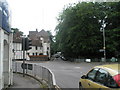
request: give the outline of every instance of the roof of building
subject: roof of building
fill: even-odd
[[[13,34],[13,43],[21,43],[22,42],[22,38],[20,32],[17,32]]]
[[[44,43],[49,43],[50,39],[49,41],[49,36],[48,32],[44,31],[46,30],[41,30],[39,33],[36,29],[36,31],[29,31],[29,36],[28,34],[29,37],[32,41],[32,46],[38,46],[42,47],[42,39],[40,38],[43,38]],[[22,43],[22,38],[20,34],[20,32],[17,32],[13,34],[13,42],[16,43]]]
[[[46,31],[42,29],[39,33],[39,36],[48,37],[48,35],[49,37],[48,32],[46,32]]]
[[[38,46],[42,47],[42,41],[40,40],[32,40],[32,46]]]
[[[32,40],[40,40],[40,42],[42,37],[44,41],[44,43],[49,43],[50,42],[49,37],[48,31],[47,33],[45,30],[42,29],[39,33],[37,29],[36,28],[36,31],[29,31],[29,38]]]

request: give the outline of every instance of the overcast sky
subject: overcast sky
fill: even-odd
[[[22,31],[27,35],[29,31],[33,31],[36,30],[37,27],[38,31],[43,30],[41,29],[48,30],[52,30],[50,31],[54,32],[54,30],[57,24],[57,20],[56,17],[58,17],[59,13],[63,10],[64,6],[69,4],[70,3],[76,3],[81,0],[7,0],[11,9],[12,15],[11,13],[12,18],[11,20],[12,28],[17,28],[21,30],[19,31]]]

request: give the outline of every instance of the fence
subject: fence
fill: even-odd
[[[52,71],[42,66],[37,65],[35,64],[25,63],[25,67],[23,67],[23,63],[19,61],[13,61],[13,65],[12,63],[13,67],[13,71],[16,72],[23,73],[23,68],[25,68],[25,74],[27,74],[36,78],[39,80],[43,81],[43,80],[47,82],[48,86],[48,88],[55,88],[56,86],[56,82],[54,74],[51,72]]]
[[[36,55],[32,56],[34,55],[29,55],[30,59],[30,60],[35,61],[48,61],[49,59],[50,58],[46,55],[38,55],[34,56]]]

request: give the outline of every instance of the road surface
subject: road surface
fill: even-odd
[[[57,59],[53,61],[49,61],[41,63],[38,62],[35,64],[39,65],[44,66],[48,68],[54,73],[57,85],[61,88],[78,88],[79,86],[79,80],[81,76],[89,71],[92,67],[100,64],[100,61],[99,63],[97,62],[93,62],[89,63],[85,62],[77,63],[66,61],[64,61],[60,59]]]

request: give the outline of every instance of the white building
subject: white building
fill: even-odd
[[[13,42],[13,59],[16,60],[23,60],[23,54],[22,47],[22,43],[20,42]],[[28,60],[30,60],[29,56],[26,54],[26,50],[25,53],[25,58]]]
[[[13,38],[12,33],[10,27],[10,13],[8,8],[8,4],[7,4],[6,0],[0,0],[0,90],[8,86],[13,84],[13,79],[12,64],[12,42]]]
[[[27,52],[29,56],[32,56],[37,58],[37,57],[43,56],[41,55],[48,56],[50,59],[50,54],[51,56],[50,51],[50,40],[48,32],[44,31],[46,30],[41,30],[39,33],[36,29],[36,31],[29,31],[29,37],[32,41],[32,49],[28,50],[28,52]],[[36,59],[38,60],[40,58]]]
[[[13,34],[13,59],[15,59],[15,60],[23,60],[23,51],[22,51],[22,36],[20,35],[20,32],[17,32]],[[29,58],[28,55],[25,54],[25,57],[26,59],[29,60]],[[26,52],[25,52],[26,53]]]
[[[4,30],[0,27],[0,89],[4,88],[10,85],[12,85],[13,80],[12,65],[12,33],[9,33]]]
[[[35,31],[30,31],[28,37],[29,35],[29,37],[32,41],[32,47],[31,45],[32,49],[31,49],[24,53],[27,53],[25,54],[25,58],[28,60],[30,60],[30,57],[28,56],[39,57],[41,54],[41,56],[44,55],[50,58],[50,44],[49,37],[47,32],[43,30],[39,31],[41,32]],[[14,38],[13,39],[13,43],[14,55],[14,59],[22,60],[23,58],[22,43],[22,39],[19,32],[17,34],[16,32],[13,36]]]
[[[28,50],[28,55],[34,56],[45,55],[47,55],[50,59],[50,54],[51,56],[50,51],[50,42],[49,35],[45,30],[41,30],[39,33],[36,29],[36,31],[29,31],[29,37],[32,41],[32,49]]]

